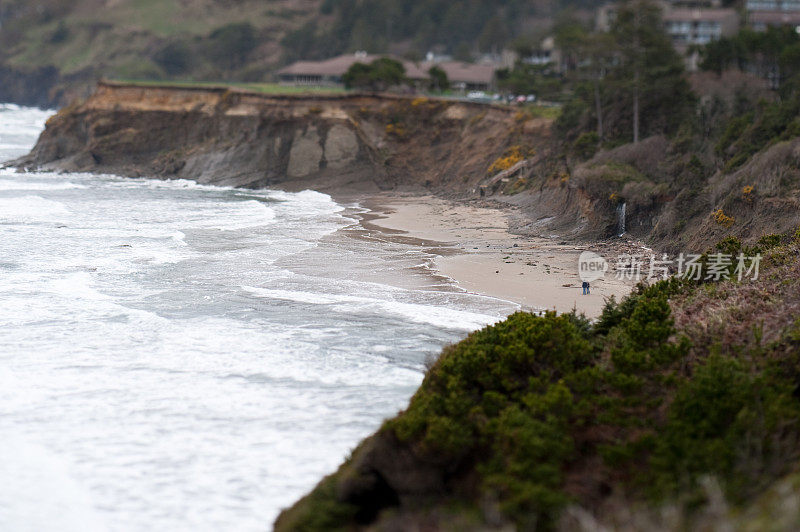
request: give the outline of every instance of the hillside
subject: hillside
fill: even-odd
[[[65,102],[74,94],[86,95],[100,77],[146,79],[175,78],[260,80],[282,58],[281,38],[318,15],[320,0],[280,0],[267,3],[255,0],[218,1],[212,0],[69,0],[45,0],[33,3],[22,0],[13,0],[2,4],[0,12],[0,99],[40,105]],[[27,94],[17,87],[26,80],[35,94]]]
[[[573,314],[538,317],[520,312],[444,350],[406,409],[357,447],[336,473],[323,480],[313,492],[282,514],[275,524],[278,531],[351,529],[510,530],[598,530],[603,528],[633,530],[678,530],[695,529],[758,530],[768,521],[772,530],[793,530],[800,522],[796,504],[800,434],[798,296],[795,286],[800,278],[800,249],[796,238],[764,237],[756,247],[744,248],[733,238],[721,243],[714,252],[764,254],[759,278],[699,283],[674,279],[642,288],[618,304],[611,302],[595,324]]]
[[[392,52],[421,58],[428,50],[465,55],[496,51],[517,37],[546,29],[553,16],[566,5],[591,4],[575,0],[524,2],[518,0],[441,2],[437,0],[394,2],[379,0],[354,1],[318,0],[70,0],[6,0],[0,7],[0,101],[49,106],[66,103],[74,95],[87,96],[97,79],[197,80],[262,81],[271,79],[272,73],[280,66],[298,58],[318,58],[365,49],[373,53]]]

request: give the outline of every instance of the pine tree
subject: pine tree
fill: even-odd
[[[620,57],[620,64],[616,71],[619,85],[630,93],[632,109],[632,120],[633,142],[639,142],[642,133],[664,132],[675,126],[675,120],[681,118],[682,112],[691,101],[691,93],[683,75],[684,69],[682,60],[675,51],[663,27],[659,5],[649,0],[626,0],[621,4],[612,32]]]

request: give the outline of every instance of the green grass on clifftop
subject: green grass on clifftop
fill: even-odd
[[[272,83],[230,82],[226,82],[179,80],[160,81],[154,80],[128,79],[115,79],[110,81],[145,87],[149,86],[156,87],[187,88],[210,88],[225,87],[241,89],[266,94],[343,94],[347,92],[344,88],[336,87],[302,87]]]
[[[347,463],[277,521],[277,530],[318,530],[380,523],[434,523],[442,529],[462,528],[464,516],[472,516],[471,527],[513,525],[522,530],[554,528],[569,506],[580,506],[592,514],[612,498],[655,513],[666,504],[679,507],[686,526],[709,504],[708,478],[721,487],[725,500],[735,507],[746,507],[779,479],[798,470],[800,450],[800,293],[800,250],[795,243],[779,246],[780,238],[762,239],[759,251],[766,252],[760,280],[700,284],[675,279],[640,288],[620,303],[610,302],[595,324],[573,314],[537,316],[519,312],[445,350],[404,412],[385,423],[379,432],[356,449]],[[728,252],[742,250],[737,240],[730,239],[720,245]]]

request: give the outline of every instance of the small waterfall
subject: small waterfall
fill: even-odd
[[[626,231],[626,204],[627,203],[623,202],[618,205],[616,210],[617,214],[617,222],[618,236],[620,237],[624,235]]]

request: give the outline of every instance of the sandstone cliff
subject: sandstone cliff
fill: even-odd
[[[616,236],[620,231],[613,191],[629,176],[617,176],[619,163],[607,172],[601,161],[591,161],[575,169],[568,166],[551,134],[551,121],[516,108],[450,100],[380,94],[304,95],[263,94],[222,87],[156,86],[103,82],[88,99],[68,106],[51,118],[31,154],[11,163],[24,168],[112,173],[120,175],[191,179],[201,183],[250,188],[314,189],[340,195],[371,193],[382,190],[431,193],[457,199],[488,198],[513,205],[515,215],[511,228],[522,234],[577,240],[594,240]],[[636,238],[648,240],[669,197],[637,175],[638,185],[645,192],[622,190],[629,203],[627,232]],[[636,150],[659,155],[659,139],[643,141]]]
[[[305,188],[342,192],[353,191],[363,192],[402,188],[470,194],[487,178],[487,169],[511,144],[534,144],[546,141],[549,123],[532,119],[520,120],[512,109],[452,101],[382,95],[360,94],[328,96],[268,95],[221,88],[191,88],[140,86],[103,82],[89,99],[65,108],[47,122],[47,127],[31,154],[15,163],[21,166],[72,171],[108,172],[122,175],[193,179],[202,183],[254,188],[276,186],[291,190]]]

